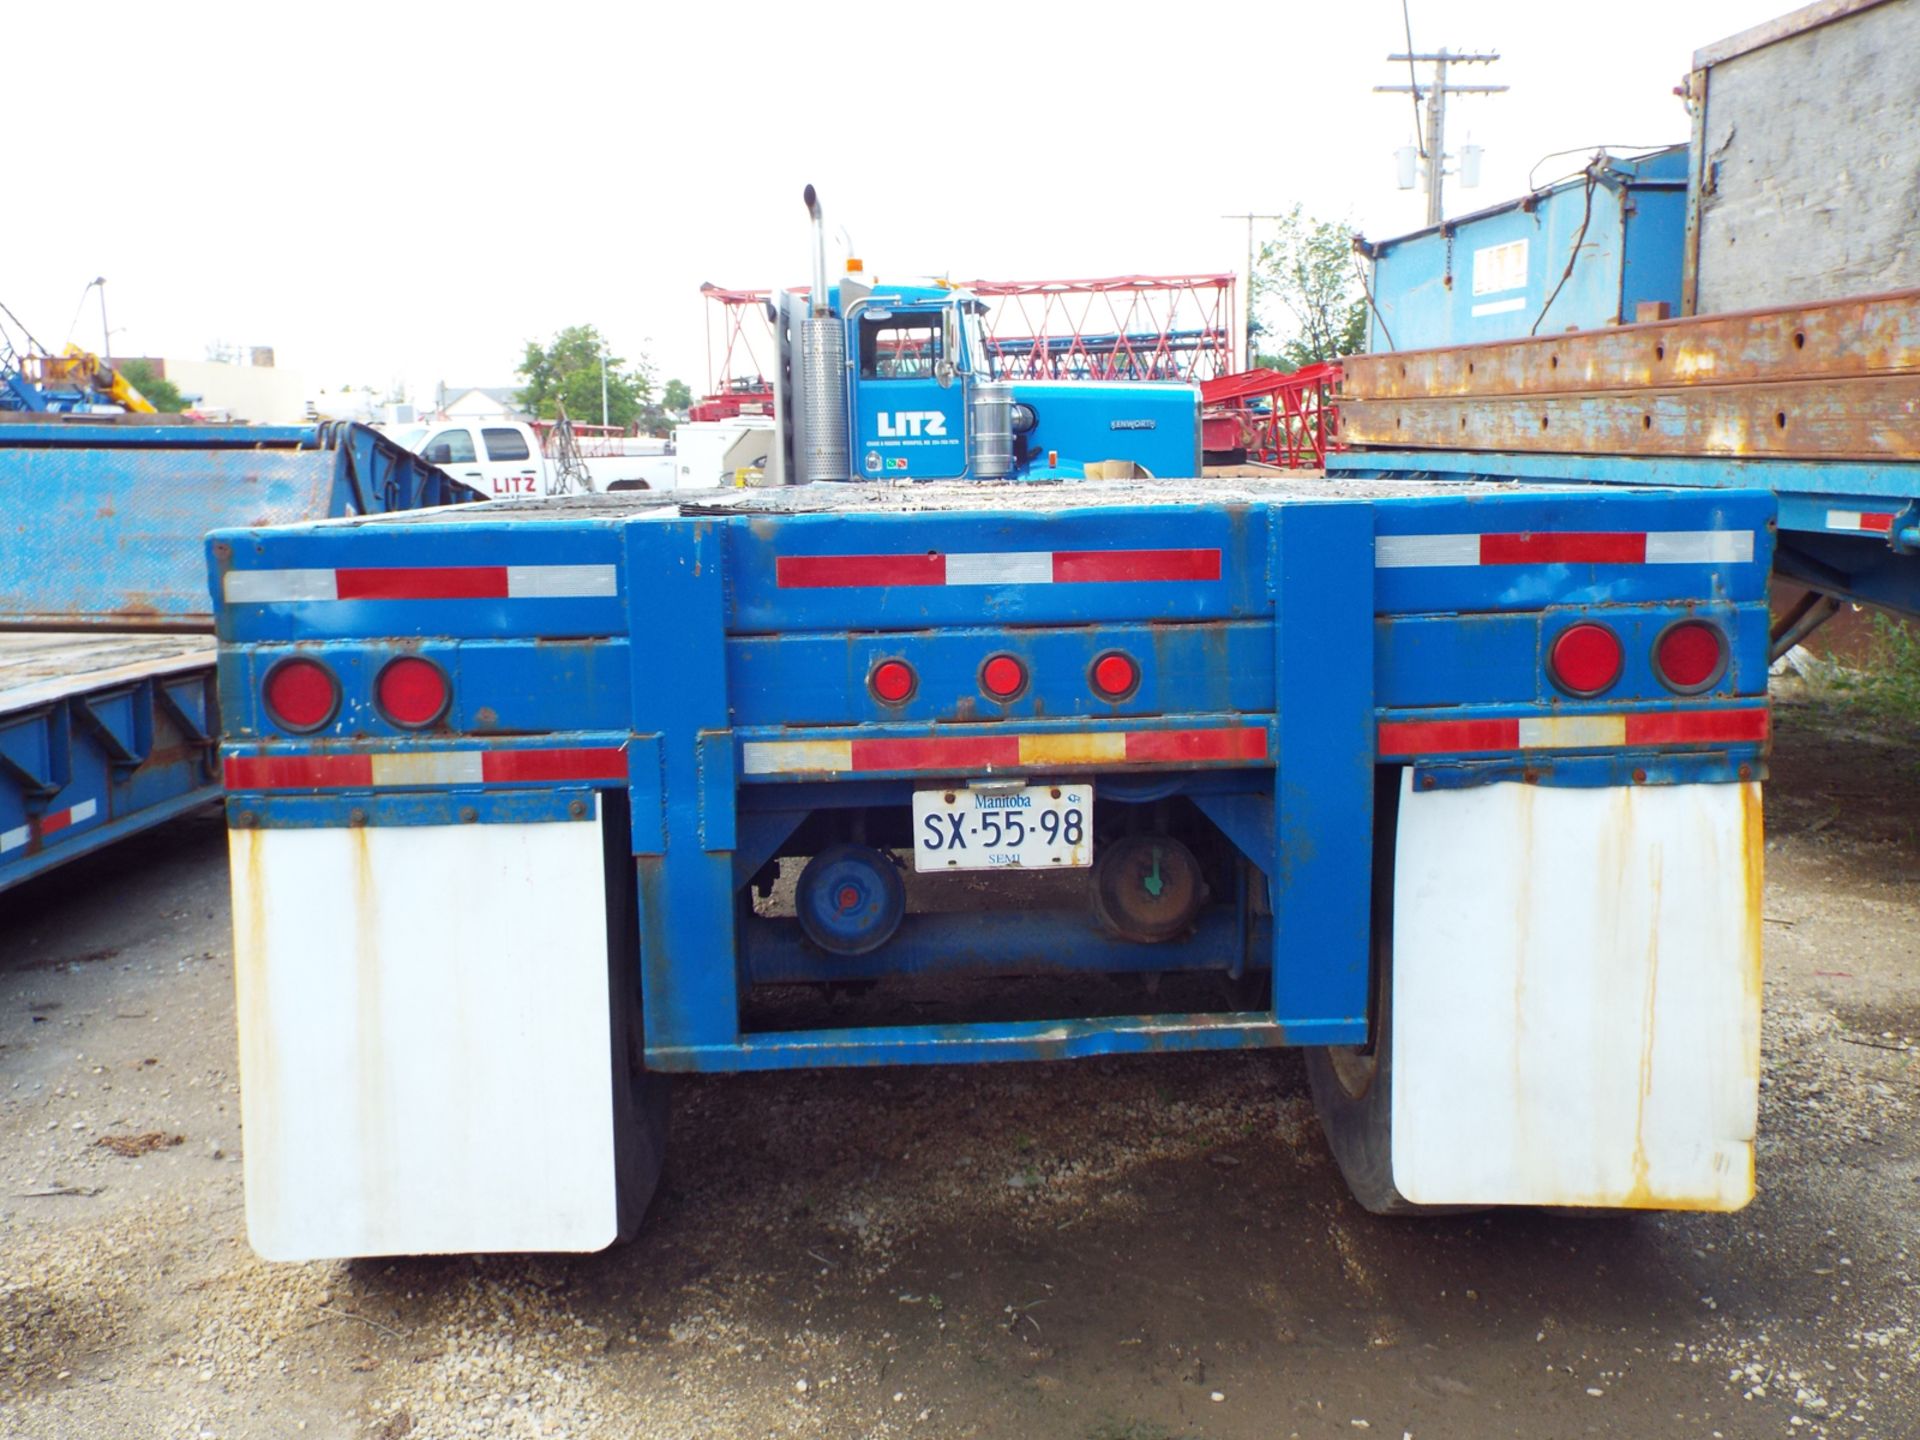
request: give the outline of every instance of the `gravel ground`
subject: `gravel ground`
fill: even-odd
[[[1884,1440],[1920,1434],[1920,1062],[1920,969],[1915,954],[1920,752],[1840,729],[1831,711],[1786,704],[1769,802],[1767,1023],[1758,1201],[1743,1214],[1570,1219],[1523,1211],[1409,1223],[1374,1220],[1350,1203],[1318,1136],[1298,1057],[1282,1053],[987,1068],[697,1078],[678,1086],[669,1176],[639,1240],[607,1255],[267,1266],[243,1236],[223,844],[216,817],[196,817],[0,898],[0,1435],[64,1437],[1015,1436],[1150,1440],[1156,1437],[1829,1436]]]

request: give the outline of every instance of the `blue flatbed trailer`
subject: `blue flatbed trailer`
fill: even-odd
[[[250,1239],[269,1258],[598,1247],[632,1231],[655,1185],[672,1073],[1302,1047],[1334,1152],[1361,1202],[1384,1212],[1473,1203],[1736,1209],[1750,1197],[1758,1078],[1760,795],[1768,736],[1766,591],[1776,506],[1765,491],[1262,479],[1114,484],[817,484],[715,497],[600,496],[215,533],[211,538],[232,864]]]
[[[462,488],[365,427],[329,424],[292,427],[214,426],[49,417],[0,424],[0,507],[10,520],[0,531],[0,889],[220,797],[211,605],[202,564],[204,535],[219,524],[279,522],[443,503]]]

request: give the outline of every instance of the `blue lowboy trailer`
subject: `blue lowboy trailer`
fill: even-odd
[[[1773,496],[1764,492],[1533,485],[1465,479],[799,485],[715,496],[587,496],[216,532],[207,549],[218,621],[250,1240],[268,1258],[600,1248],[635,1228],[657,1181],[674,1073],[1302,1047],[1332,1149],[1360,1202],[1381,1213],[1484,1204],[1734,1210],[1751,1198],[1759,1060],[1761,820]]]
[[[49,416],[0,424],[0,609],[0,729],[0,889],[219,797],[212,619],[202,569],[204,535],[221,524],[266,523],[439,504],[467,493],[438,471],[361,426],[243,427]]]

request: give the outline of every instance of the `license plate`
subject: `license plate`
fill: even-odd
[[[1036,869],[1084,867],[1092,865],[1092,785],[1084,783],[1026,785],[1010,791],[991,792],[959,787],[915,790],[912,800],[915,866],[917,872],[1013,868]]]

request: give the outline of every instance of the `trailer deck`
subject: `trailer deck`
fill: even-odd
[[[1528,481],[1496,475],[1457,475],[1438,483],[1421,477],[1292,475],[1174,477],[1120,481],[1019,481],[905,482],[899,484],[827,483],[705,492],[627,492],[498,500],[487,505],[487,519],[586,520],[743,516],[875,516],[999,512],[1033,514],[1132,507],[1240,506],[1299,502],[1409,500],[1440,496],[1485,496],[1517,490],[1578,493],[1579,485],[1562,477]],[[349,516],[329,523],[342,527],[437,525],[473,520],[473,512],[455,506],[373,516]]]

